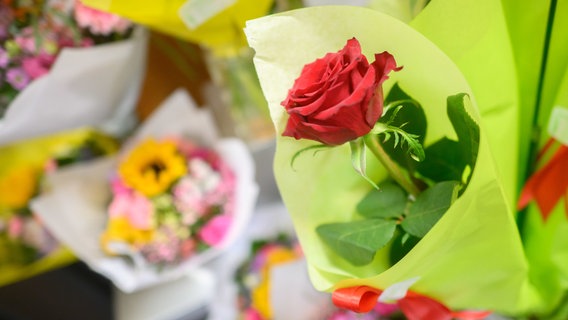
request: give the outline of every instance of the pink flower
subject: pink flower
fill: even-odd
[[[19,238],[19,237],[22,233],[23,232],[24,222],[22,218],[17,216],[14,216],[9,220],[8,225],[8,233],[9,237],[14,239]]]
[[[58,167],[58,166],[57,162],[53,159],[49,159],[45,164],[44,167],[44,171],[47,173],[51,173],[56,171]]]
[[[207,244],[211,246],[215,246],[221,243],[229,229],[232,223],[232,217],[228,215],[224,214],[223,215],[219,215],[210,220],[199,232],[199,237]]]
[[[36,79],[48,73],[56,59],[56,56],[50,55],[44,53],[40,53],[39,55],[32,57],[24,58],[22,62],[22,66],[25,71],[32,79]]]
[[[134,191],[128,187],[117,174],[111,178],[111,188],[114,195],[119,194],[130,193]]]
[[[249,307],[244,312],[244,320],[263,320],[263,319],[259,312],[254,309]]]
[[[133,226],[139,229],[145,230],[152,229],[154,209],[152,203],[145,197],[135,192],[123,193],[116,194],[111,203],[108,210],[110,218],[126,217]]]
[[[18,90],[22,90],[29,84],[30,80],[29,76],[26,73],[23,69],[19,68],[12,68],[7,71],[6,76],[6,81],[12,85],[12,87]]]
[[[389,316],[399,310],[399,307],[396,303],[390,304],[379,302],[375,306],[374,310],[376,313],[382,316]]]
[[[183,240],[180,246],[180,252],[182,259],[184,259],[190,257],[195,251],[196,247],[196,243],[194,240],[190,238],[190,239]]]
[[[174,262],[179,259],[179,254],[184,252],[180,252],[182,244],[180,239],[176,235],[174,230],[166,226],[162,226],[158,231],[159,234],[156,236],[154,241],[141,247],[141,254],[151,263],[160,263],[164,262],[169,263]]]
[[[15,36],[14,39],[15,42],[24,53],[29,54],[35,54],[38,48],[36,48],[36,40],[34,36],[34,30],[30,27],[26,27],[20,31],[20,33]]]
[[[78,0],[75,3],[75,18],[79,26],[90,30],[93,34],[100,35],[108,35],[114,32],[123,33],[131,26],[131,22],[116,15],[90,8],[84,5]]]
[[[207,212],[208,207],[203,198],[204,196],[196,180],[191,177],[185,176],[179,181],[173,189],[174,201],[176,208],[182,213],[182,223],[189,225],[193,223]]]
[[[8,55],[7,51],[2,48],[0,48],[0,68],[6,68],[8,65],[10,61],[9,55]]]

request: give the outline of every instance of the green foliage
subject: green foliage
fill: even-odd
[[[389,127],[398,129],[394,135],[395,139],[389,139],[388,132],[381,144],[386,153],[396,162],[410,172],[413,172],[417,161],[422,161],[424,158],[424,152],[420,151],[426,135],[427,126],[427,122],[425,114],[419,102],[415,100],[402,90],[397,82],[389,92],[385,100],[385,110],[384,114],[379,121],[379,124],[387,125]],[[404,149],[397,142],[396,136],[402,132],[406,133],[403,138],[408,144],[408,149]],[[418,148],[417,144],[421,145]]]
[[[372,261],[377,251],[387,244],[391,239],[394,233],[396,226],[396,221],[381,219],[367,219],[369,220],[356,221],[341,223],[334,223],[321,225],[317,227],[316,231],[325,243],[337,254],[354,265],[359,266],[368,264]]]
[[[360,175],[372,185],[376,189],[380,189],[366,174],[366,149],[364,139],[360,138],[349,142],[351,150],[351,157],[352,165],[356,172]]]
[[[390,261],[394,264],[407,254],[430,230],[464,191],[471,177],[478,153],[480,136],[479,127],[468,113],[466,107],[470,103],[468,95],[461,93],[447,98],[447,113],[458,140],[443,137],[426,148],[422,147],[427,128],[426,117],[419,103],[412,99],[396,84],[392,89],[386,99],[385,113],[370,134],[379,136],[381,146],[388,156],[410,174],[414,183],[423,183],[419,186],[424,190],[414,199],[399,185],[389,180],[384,181],[377,186],[366,176],[365,155],[365,145],[363,139],[358,139],[350,143],[351,149],[351,160],[356,171],[375,186],[358,204],[356,210],[365,219],[352,222],[326,224],[318,227],[317,232],[323,241],[339,255],[356,266],[368,264],[372,261],[377,251],[391,241]]]
[[[308,151],[312,150],[314,151],[314,155],[319,151],[323,149],[327,149],[331,147],[326,145],[320,144],[316,144],[318,145],[314,145],[303,148],[296,152],[293,156],[290,162],[290,166],[293,168],[295,160],[302,154]]]
[[[405,210],[408,197],[407,193],[397,184],[390,181],[387,181],[379,184],[379,189],[371,190],[359,203],[357,206],[357,212],[367,218],[395,218],[397,219],[403,216]]]
[[[443,215],[457,198],[460,183],[456,181],[443,181],[429,188],[419,195],[414,203],[410,207],[408,214],[401,224],[402,228],[411,235],[421,238],[425,236],[429,231]]]
[[[457,141],[444,137],[426,148],[425,152],[427,156],[426,160],[418,164],[417,170],[423,176],[430,179],[435,182],[439,182],[449,180],[461,181],[464,185],[460,192],[464,192],[468,184],[474,169],[479,147],[480,135],[479,126],[471,117],[466,110],[466,106],[470,103],[469,97],[466,93],[461,93],[447,98],[447,113],[455,131],[458,139]],[[463,173],[469,166],[470,172],[464,180]]]

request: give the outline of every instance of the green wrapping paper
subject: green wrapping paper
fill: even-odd
[[[568,225],[566,209],[563,198],[556,205],[546,220],[544,220],[538,206],[534,203],[528,207],[522,233],[527,256],[530,262],[530,281],[537,289],[533,298],[539,302],[537,309],[531,311],[541,314],[548,314],[547,319],[567,319],[568,313]],[[549,117],[541,116],[548,121],[550,116],[551,106],[555,106],[568,109],[568,69],[565,69],[563,80],[559,81],[557,95],[554,101],[543,114],[547,114]],[[550,159],[544,159],[537,169],[547,164]],[[543,139],[549,139],[548,133],[543,133]],[[546,123],[541,124],[546,128]]]
[[[519,120],[520,115],[516,73],[512,49],[503,10],[499,1],[487,0],[433,0],[410,24],[413,28],[420,32],[439,47],[458,67],[472,88],[488,138],[492,153],[496,161],[500,176],[508,201],[512,206],[515,202],[518,189]]]
[[[541,149],[550,137],[546,131],[553,107],[568,108],[568,39],[568,1],[520,1],[503,0],[511,42],[513,48],[517,72],[520,103],[519,110],[520,131],[519,176],[521,185],[527,177],[527,172],[533,172],[546,164],[549,159],[540,162],[538,167],[533,163],[535,154]],[[529,274],[530,286],[536,290],[528,290],[529,294],[523,296],[520,306],[529,305],[533,308],[523,308],[528,312],[546,315],[547,319],[568,319],[568,225],[566,212],[561,200],[551,213],[548,219],[544,221],[537,206],[532,203],[521,218],[521,234],[530,265]]]
[[[477,1],[462,0],[458,1],[435,0],[410,24],[439,46],[458,66],[470,84],[476,97],[488,138],[494,154],[511,207],[515,207],[518,194],[524,183],[534,155],[548,139],[549,135],[545,132],[552,108],[556,106],[568,107],[568,81],[566,73],[568,62],[568,37],[568,1],[518,1],[514,0],[490,1],[485,0]],[[557,319],[566,319],[568,314],[560,309],[566,304],[567,284],[568,252],[567,224],[563,206],[558,204],[545,224],[537,207],[533,205],[520,219],[522,226],[521,234],[529,267],[529,277],[523,287],[516,314],[527,314],[534,313]],[[545,53],[546,32],[550,33],[550,43]],[[537,138],[531,151],[531,140]],[[551,5],[555,5],[552,11],[554,16],[551,21]],[[545,66],[545,73],[540,72]]]
[[[281,137],[286,121],[286,112],[280,104],[304,65],[330,52],[337,52],[351,36],[358,39],[366,56],[388,50],[404,68],[385,83],[385,93],[396,81],[409,94],[423,105],[428,121],[428,129],[425,146],[443,136],[456,138],[446,114],[446,97],[461,92],[469,93],[472,102],[467,111],[479,123],[479,111],[476,106],[477,96],[470,88],[462,73],[444,53],[423,36],[400,21],[378,12],[362,8],[333,6],[299,10],[249,21],[245,30],[250,45],[256,52],[255,63],[261,84],[278,134],[274,168],[276,179],[284,201],[291,215],[308,262],[311,280],[317,289],[327,291],[355,285],[367,285],[382,289],[399,282],[418,277],[418,281],[409,289],[439,300],[452,309],[488,309],[511,313],[517,310],[522,288],[526,283],[528,266],[514,220],[510,201],[511,195],[506,193],[502,179],[496,168],[485,128],[481,122],[481,142],[475,170],[468,188],[431,230],[405,257],[392,267],[388,266],[388,247],[380,250],[371,264],[361,267],[356,267],[338,257],[322,243],[314,231],[317,226],[324,223],[350,221],[356,219],[355,206],[372,187],[352,170],[349,156],[349,148],[344,145],[314,154],[306,153],[297,158],[293,169],[289,162],[297,151],[314,143]],[[386,176],[386,172],[373,157],[368,157],[368,175],[377,181]],[[463,47],[472,47],[467,40],[463,39]],[[481,94],[482,101],[491,100]]]

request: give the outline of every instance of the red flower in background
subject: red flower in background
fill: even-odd
[[[388,78],[388,74],[392,71],[398,71],[394,57],[386,51],[375,55],[375,61],[369,65],[367,58],[361,52],[361,47],[357,39],[351,38],[343,49],[335,53],[328,53],[324,57],[304,66],[300,76],[296,80],[286,99],[282,103],[290,116],[283,135],[301,139],[315,140],[327,145],[339,145],[367,134],[374,126],[382,114],[383,106],[383,96],[381,84]]]

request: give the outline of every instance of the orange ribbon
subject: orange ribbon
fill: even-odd
[[[482,311],[469,311],[453,312],[448,308],[439,302],[426,296],[410,291],[408,291],[405,297],[395,302],[408,320],[450,320],[456,318],[462,320],[479,320],[484,319],[489,316],[492,312]],[[332,297],[332,301],[338,307],[360,313],[365,313],[371,311],[375,306],[382,291],[368,286],[357,286],[334,290]]]
[[[541,168],[534,173],[527,181],[521,193],[518,204],[518,210],[525,208],[530,202],[534,200],[539,208],[542,216],[545,221],[560,199],[564,196],[565,211],[568,215],[568,146],[561,145],[549,161]],[[537,161],[551,148],[555,141],[551,137],[539,154]]]

